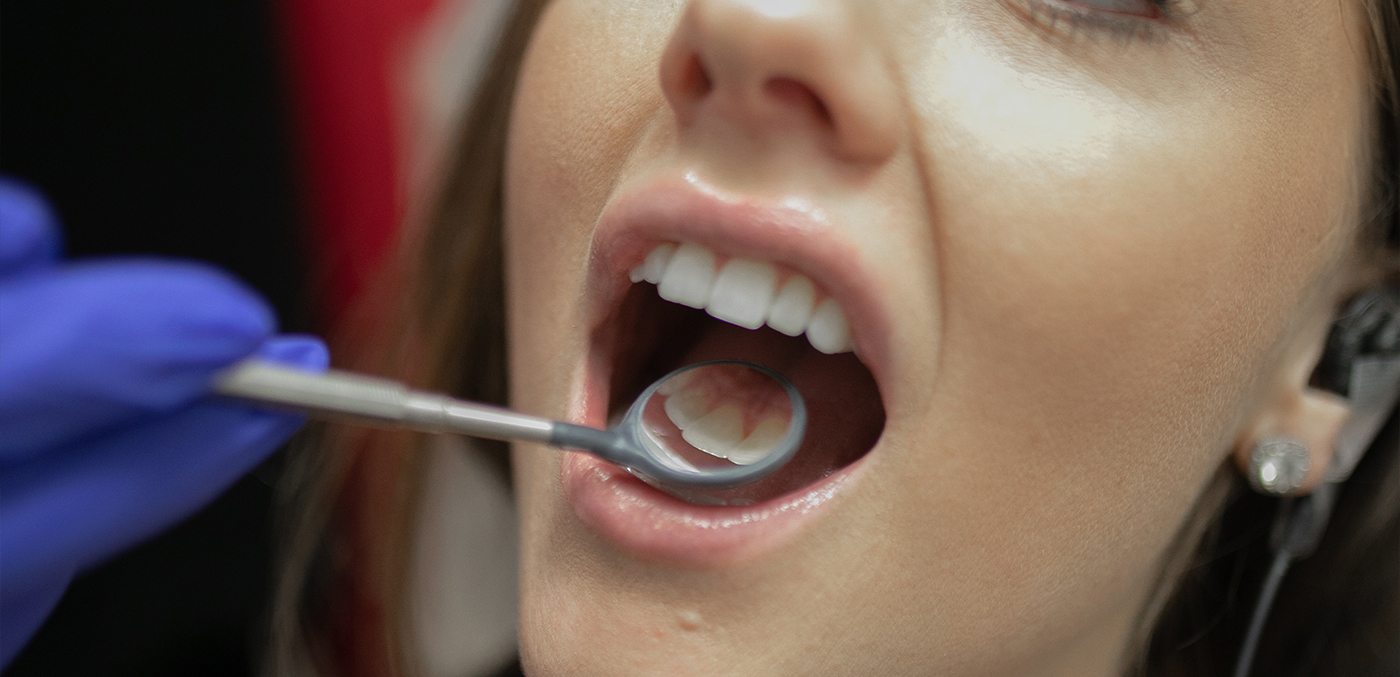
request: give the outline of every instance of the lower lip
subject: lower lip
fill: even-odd
[[[803,527],[817,518],[832,501],[856,482],[863,458],[797,493],[749,506],[704,506],[687,503],[651,487],[619,467],[583,453],[568,452],[561,461],[561,476],[564,493],[580,521],[609,541],[636,557],[676,564],[699,566],[727,566],[777,550]]]

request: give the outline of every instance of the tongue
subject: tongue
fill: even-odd
[[[721,322],[705,322],[700,337],[677,365],[720,359],[740,359],[767,366],[791,380],[806,401],[809,414],[808,429],[802,446],[786,466],[763,480],[720,493],[708,492],[711,500],[733,504],[751,503],[773,498],[810,485],[858,459],[872,447],[883,429],[885,416],[879,393],[870,372],[850,353],[826,355],[811,348],[804,339],[788,337],[770,329],[748,330]]]

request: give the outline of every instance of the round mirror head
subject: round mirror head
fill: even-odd
[[[801,444],[807,423],[806,406],[800,394],[788,380],[767,367],[743,361],[710,361],[685,366],[656,381],[640,395],[617,428],[642,455],[643,460],[629,465],[629,470],[650,483],[668,488],[725,488],[745,484],[767,476],[788,462]]]

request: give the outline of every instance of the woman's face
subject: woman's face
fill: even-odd
[[[514,455],[522,518],[522,643],[527,669],[552,674],[1110,674],[1175,536],[1201,491],[1241,438],[1271,407],[1299,354],[1315,344],[1352,245],[1369,143],[1362,15],[1356,2],[1255,2],[1247,0],[696,0],[559,0],[544,10],[521,74],[510,132],[505,201],[512,403],[527,410],[600,426],[638,386],[640,366],[726,355],[777,362],[813,400],[822,440],[783,493],[743,507],[686,506],[584,457],[520,445]],[[660,293],[734,320],[730,324],[658,298],[658,288],[628,273],[666,242],[682,248],[662,267]],[[768,325],[782,303],[796,337],[731,327],[749,315]],[[811,282],[811,301],[784,286],[799,276]]]

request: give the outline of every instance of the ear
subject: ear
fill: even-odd
[[[1294,496],[1310,494],[1323,480],[1336,452],[1339,433],[1351,414],[1351,409],[1345,398],[1309,385],[1321,357],[1332,322],[1332,315],[1319,313],[1317,318],[1310,318],[1308,325],[1282,360],[1272,388],[1266,393],[1263,405],[1238,439],[1233,455],[1238,470],[1248,478],[1252,455],[1261,442],[1282,438],[1299,443],[1308,451],[1307,472],[1300,486],[1289,493]]]

